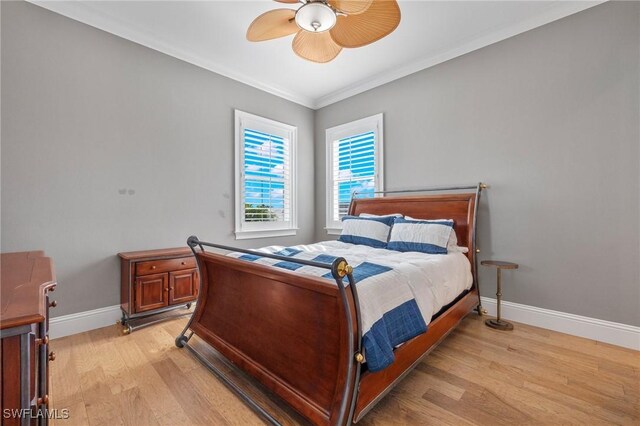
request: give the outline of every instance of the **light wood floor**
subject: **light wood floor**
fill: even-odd
[[[518,324],[513,332],[500,332],[485,327],[480,318],[472,313],[458,328],[358,424],[365,425],[404,424],[420,425],[439,424],[463,425],[572,424],[588,425],[601,424],[640,425],[640,353],[558,333]],[[71,417],[66,421],[58,420],[55,425],[134,425],[231,424],[242,425],[261,424],[261,420],[185,349],[176,348],[173,341],[187,319],[178,319],[139,330],[128,336],[121,336],[116,326],[54,340],[51,345],[58,357],[52,364],[52,408],[69,408]],[[301,422],[300,418],[280,403],[269,400],[242,375],[231,373],[242,387],[259,399],[287,425]],[[193,338],[194,345],[204,350],[204,346]]]

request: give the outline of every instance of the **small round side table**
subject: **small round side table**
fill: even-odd
[[[497,270],[497,291],[496,295],[497,299],[497,315],[496,319],[486,319],[485,324],[489,327],[500,330],[513,330],[513,324],[510,323],[501,319],[501,269],[518,269],[518,264],[503,261],[491,260],[486,260],[481,262],[481,265],[495,267]]]

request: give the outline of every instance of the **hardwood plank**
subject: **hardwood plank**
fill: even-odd
[[[61,408],[75,407],[80,403],[84,408],[84,402],[81,389],[79,385],[80,381],[80,377],[77,369],[78,363],[77,356],[73,349],[73,337],[67,337],[54,340],[50,343],[50,348],[56,353],[56,357],[55,361],[49,363],[51,382],[55,384],[50,391],[50,396],[53,406]]]
[[[467,426],[475,424],[455,414],[443,409],[438,406],[426,401],[419,396],[404,391],[401,384],[395,389],[385,398],[366,416],[356,424],[365,426],[378,425],[436,425]]]
[[[415,370],[415,374],[410,374],[402,383],[402,388],[404,393],[416,395],[421,395],[432,389],[437,390],[441,393],[452,399],[459,401],[466,391],[464,388],[453,385],[434,376],[430,375],[418,370]]]
[[[91,333],[90,337],[95,353],[95,361],[100,365],[108,383],[112,393],[116,393],[123,392],[136,387],[136,379],[129,374],[129,371],[124,361],[118,351],[114,351],[114,341],[121,337],[116,327],[106,327],[95,330]]]
[[[72,404],[65,407],[61,407],[57,405],[54,400],[53,404],[56,408],[60,409],[64,408],[69,410],[69,417],[66,419],[55,419],[55,426],[84,426],[90,423],[86,410],[84,402],[80,401]]]
[[[189,375],[189,381],[193,386],[210,404],[212,408],[219,412],[227,424],[264,424],[256,414],[249,410],[247,410],[242,401],[238,398],[223,384],[204,367],[200,367],[193,370],[193,374]]]
[[[576,350],[585,354],[589,354],[604,358],[624,364],[640,368],[640,356],[638,352],[633,350],[612,345],[605,343],[544,329],[524,324],[517,323],[518,326],[511,332],[513,336],[518,338],[523,337],[543,343],[550,343],[557,347],[572,350]],[[495,330],[485,329],[484,320],[474,316],[461,325],[461,329],[467,328],[482,332],[490,332]]]
[[[479,317],[470,314],[460,326],[366,416],[358,423],[366,426],[418,424],[422,425],[605,424],[636,425],[640,423],[640,353],[543,329],[517,324],[513,332],[501,332],[487,328]],[[183,328],[187,318],[181,318],[138,330],[127,336],[120,336],[118,327],[114,326],[51,341],[58,358],[52,364],[52,407],[69,408],[71,417],[66,420],[56,420],[56,425],[174,425],[201,424],[259,425],[264,423],[186,350],[174,347],[174,338]],[[195,338],[192,342],[247,392],[251,394],[287,425],[299,424],[302,420],[297,414],[264,390],[250,378],[216,359],[216,354]]]
[[[129,425],[133,426],[142,425],[158,425],[158,421],[150,408],[147,404],[145,400],[141,398],[139,387],[134,387],[121,392],[118,396],[118,400],[120,404],[120,408],[119,412],[121,416],[124,425]]]
[[[534,419],[543,423],[548,423],[552,421],[589,424],[593,421],[592,417],[578,410],[573,409],[562,400],[556,400],[548,395],[541,395],[524,387],[524,380],[520,383],[512,383],[508,376],[494,371],[490,372],[477,370],[453,362],[448,358],[434,353],[428,365],[423,363],[418,366],[419,369],[433,372],[449,382],[464,384],[465,388],[473,390],[473,393],[489,396],[485,391],[489,391],[499,400],[529,415]],[[496,404],[490,410],[495,413],[497,422],[503,417],[497,415],[501,408],[500,404]],[[461,403],[455,407],[461,410],[467,409],[466,405]],[[479,405],[483,399],[472,400]]]
[[[114,346],[127,366],[131,376],[137,378],[137,383],[141,396],[149,406],[159,421],[165,417],[178,418],[182,408],[180,404],[173,396],[168,387],[157,372],[150,363],[148,359],[138,345],[135,339],[126,336],[114,342]]]
[[[224,425],[231,424],[216,410],[215,410],[205,396],[198,392],[194,392],[194,387],[188,377],[182,374],[172,360],[166,358],[153,363],[154,368],[166,383],[172,394],[179,402],[188,418],[192,424],[207,424]]]
[[[167,413],[161,416],[158,416],[159,425],[163,426],[167,426],[186,425],[191,424],[189,419],[182,409],[176,411]]]

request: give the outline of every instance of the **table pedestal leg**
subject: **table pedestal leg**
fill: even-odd
[[[497,267],[497,291],[496,295],[497,299],[497,319],[487,319],[485,322],[486,325],[492,328],[502,330],[512,330],[514,325],[501,319],[501,295],[502,297],[501,288],[501,269]]]

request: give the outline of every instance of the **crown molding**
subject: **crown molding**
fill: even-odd
[[[261,82],[242,74],[231,70],[220,64],[200,56],[185,51],[162,40],[151,32],[143,31],[124,21],[100,11],[91,6],[89,1],[59,1],[37,0],[26,0],[28,2],[69,18],[168,55],[183,61],[242,83],[309,108],[313,108],[315,103],[314,99],[291,92],[283,88]]]
[[[551,5],[543,12],[533,17],[521,22],[484,33],[468,41],[463,45],[443,50],[431,56],[421,59],[402,67],[394,68],[340,89],[317,99],[313,105],[313,109],[319,109],[393,81],[415,73],[506,39],[571,15],[603,3],[609,0],[598,0],[594,1],[559,1],[562,5]]]
[[[395,68],[349,85],[316,99],[291,92],[284,88],[264,83],[229,69],[221,64],[185,51],[162,40],[154,34],[136,28],[131,24],[97,10],[89,2],[67,1],[26,0],[31,3],[64,16],[192,64],[282,98],[312,109],[319,109],[332,104],[417,72],[463,55],[530,30],[603,3],[609,0],[579,1],[558,1],[543,12],[531,18],[516,24],[490,31],[468,41],[462,45],[443,50],[435,54],[404,66]]]

